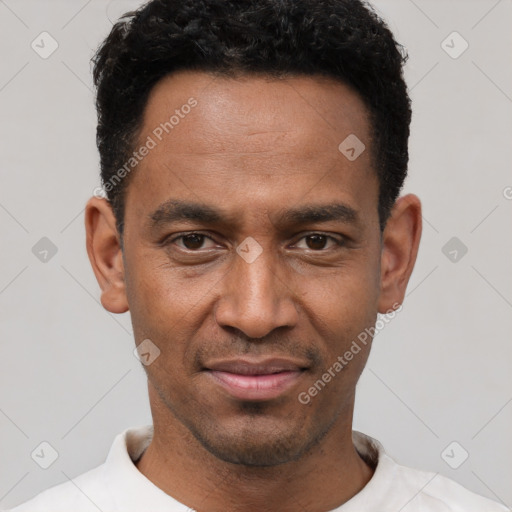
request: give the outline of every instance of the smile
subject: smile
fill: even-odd
[[[299,364],[288,360],[274,359],[260,362],[250,362],[246,360],[237,360],[227,361],[211,364],[206,370],[211,377],[214,383],[229,393],[232,397],[242,400],[267,400],[275,398],[283,394],[295,385],[304,372],[305,368]]]

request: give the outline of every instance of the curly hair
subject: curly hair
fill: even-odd
[[[407,174],[409,129],[411,117],[410,101],[403,75],[403,65],[407,59],[406,51],[396,41],[385,23],[366,2],[358,0],[152,0],[121,17],[92,58],[94,83],[97,89],[96,106],[98,115],[97,144],[100,155],[101,177],[104,186],[130,157],[136,143],[149,93],[160,78],[179,70],[195,70],[230,76],[238,74],[262,74],[274,77],[324,75],[351,86],[360,96],[368,110],[372,137],[372,159],[379,182],[378,214],[382,231]],[[129,180],[125,179],[117,186],[111,187],[106,196],[113,209],[119,233],[122,238],[125,190]]]

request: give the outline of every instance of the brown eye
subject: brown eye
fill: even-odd
[[[200,234],[190,234],[180,237],[182,238],[182,242],[185,248],[191,250],[200,249],[204,242],[205,236]]]
[[[201,235],[197,233],[192,233],[189,235],[184,235],[180,237],[184,248],[192,251],[196,249],[200,249],[204,242],[205,235]]]
[[[184,251],[205,252],[219,247],[213,239],[207,235],[197,232],[191,232],[189,233],[183,234],[174,238],[168,237],[168,239],[164,240],[163,245],[170,248],[176,246]]]
[[[314,251],[322,252],[326,252],[333,249],[342,247],[344,244],[344,240],[339,240],[333,236],[321,233],[311,233],[302,237],[296,245],[295,243],[295,247],[301,249],[306,249]]]
[[[306,244],[309,249],[315,250],[319,250],[324,249],[327,243],[327,239],[328,237],[324,235],[314,234],[313,235],[309,235],[305,237],[306,241]]]

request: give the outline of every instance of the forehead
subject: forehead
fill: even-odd
[[[148,208],[171,198],[185,198],[203,202],[237,202],[238,206],[246,205],[249,196],[253,210],[259,204],[268,209],[272,204],[281,209],[286,199],[296,201],[309,190],[325,196],[362,194],[376,184],[370,156],[370,128],[364,103],[352,89],[342,83],[323,77],[294,77],[278,79],[255,75],[232,78],[215,76],[209,73],[186,71],[167,76],[155,86],[148,97],[138,144],[152,146],[138,164],[132,185],[128,187],[127,206],[130,196],[137,196],[136,208],[139,214],[148,215]],[[348,159],[340,150],[340,144],[355,137],[368,148],[355,160]]]
[[[324,146],[334,145],[331,149],[337,150],[340,141],[355,131],[360,138],[367,138],[368,124],[365,105],[355,91],[343,83],[321,76],[296,76],[284,79],[280,79],[259,75],[243,75],[237,78],[223,77],[201,72],[185,71],[165,77],[151,91],[145,108],[142,134],[151,133],[162,124],[170,121],[172,128],[162,134],[166,138],[165,145],[167,150],[188,150],[192,153],[219,151],[243,152],[244,147],[239,145],[245,142],[253,152],[265,150],[267,142],[283,136],[302,142],[301,147],[308,148],[322,141]],[[187,119],[186,124],[200,125],[201,132],[190,132],[185,129],[177,129]],[[187,104],[193,101],[198,104],[189,111]]]

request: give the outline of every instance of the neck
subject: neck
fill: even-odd
[[[352,441],[352,410],[349,417],[339,419],[327,434],[300,459],[270,467],[257,467],[225,462],[212,455],[198,442],[186,427],[164,407],[152,407],[154,426],[154,435],[152,441],[136,465],[139,471],[162,490],[180,502],[199,512],[210,511],[243,510],[247,512],[294,512],[298,509],[321,512],[339,507],[360,491],[370,481],[374,470],[364,462],[357,452]]]

